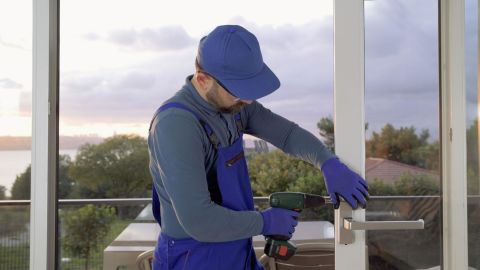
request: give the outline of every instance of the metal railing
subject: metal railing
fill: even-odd
[[[0,270],[6,269],[13,270],[28,269],[28,263],[29,253],[28,246],[29,237],[28,233],[29,225],[29,212],[30,200],[0,200],[0,213],[12,212],[15,217],[22,215],[26,228],[22,231],[18,231],[6,235],[5,219],[0,218]],[[424,201],[434,202],[428,210],[432,209],[440,211],[441,195],[430,195],[428,196],[371,196],[368,210],[366,213],[367,217],[388,219],[393,218],[401,218],[402,213],[398,208],[399,205],[404,205],[402,201],[409,201],[414,202],[414,206],[409,214],[421,215],[426,212],[417,210],[422,207]],[[108,205],[123,208],[133,207],[136,209],[144,209],[146,205],[151,204],[151,198],[118,198],[116,199],[62,199],[58,200],[59,208],[73,208],[87,204],[100,205]],[[429,244],[438,242],[441,232],[438,232],[439,236],[432,236],[437,233],[435,227],[441,226],[441,216],[437,216],[432,219],[430,224],[437,223],[434,227],[430,229],[431,233],[418,235],[417,239],[423,239],[424,243],[422,247],[426,250],[432,249]],[[389,236],[378,233],[370,233],[369,242],[375,241],[383,244],[388,242]],[[477,208],[480,206],[480,195],[468,195],[468,205]],[[80,269],[82,265],[78,259],[73,258],[64,269]],[[93,259],[91,269],[100,269],[103,259],[100,253]],[[263,207],[268,205],[268,197],[254,197],[254,201],[256,205],[261,204]],[[409,255],[402,254],[408,249],[399,248],[392,251],[399,252],[395,255],[400,257]],[[123,224],[128,224],[132,222],[140,222],[133,219],[118,219]],[[333,211],[332,207],[327,206],[328,211]],[[153,223],[153,219],[145,221]],[[432,259],[433,262],[438,259]],[[479,249],[476,245],[474,248]]]
[[[114,198],[110,199],[58,199],[59,206],[69,206],[89,204],[98,205],[106,204],[118,206],[128,206],[141,205],[151,203],[151,198]],[[26,206],[30,205],[30,200],[0,200],[0,207],[5,206]],[[254,197],[254,202],[263,203],[268,201],[268,197]]]

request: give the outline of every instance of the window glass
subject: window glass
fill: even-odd
[[[478,1],[468,0],[465,3],[465,32],[466,66],[466,105],[467,117],[466,121],[467,131],[467,201],[468,233],[469,266],[480,270],[480,259],[478,255],[480,252],[480,244],[478,240],[480,237],[480,197],[479,156],[479,134],[478,117],[480,114],[479,98],[478,69],[479,44],[478,11]]]
[[[332,137],[333,85],[333,5],[332,0],[304,1],[299,6],[289,2],[267,1],[247,1],[239,5],[230,1],[171,1],[167,3],[149,0],[127,1],[100,0],[63,1],[60,6],[60,152],[62,161],[60,165],[60,198],[82,199],[82,204],[73,205],[60,202],[60,221],[61,265],[64,270],[82,265],[99,270],[103,264],[109,264],[109,269],[127,265],[118,256],[123,244],[113,241],[114,236],[122,236],[131,229],[134,237],[142,237],[138,230],[142,223],[153,225],[151,213],[144,201],[118,206],[113,201],[102,204],[113,208],[113,214],[99,205],[94,199],[147,198],[151,197],[151,180],[148,169],[148,156],[146,140],[150,120],[158,107],[182,87],[187,76],[193,73],[198,40],[220,24],[240,24],[255,34],[259,40],[264,60],[280,79],[282,84],[280,90],[259,100],[265,107],[295,122],[320,138],[322,131],[326,137]],[[289,190],[326,194],[320,170],[279,153],[270,145],[256,138],[248,136],[245,145],[255,196],[266,196],[271,192]],[[112,230],[95,245],[89,254],[79,254],[72,247],[76,228],[69,225],[69,217],[77,215],[85,218],[80,222],[87,222],[97,212],[102,213]],[[331,212],[324,214],[318,211],[304,214],[305,219],[327,220]],[[157,232],[146,229],[150,248],[155,244]],[[333,225],[327,221],[329,230],[327,235],[333,238]],[[146,218],[139,218],[143,213],[147,213]],[[276,183],[267,187],[268,182]],[[99,228],[98,235],[103,235]]]
[[[366,178],[369,184],[371,197],[366,213],[366,220],[412,220],[425,219],[425,230],[385,231],[368,231],[367,236],[370,269],[424,269],[441,266],[442,262],[442,245],[441,192],[439,138],[439,90],[438,1],[432,0],[424,1],[365,1],[365,96],[366,142]]]
[[[30,177],[31,149],[31,124],[32,70],[32,1],[21,0],[17,1],[0,1],[0,8],[0,269],[29,269],[29,232],[30,206],[28,201],[21,201],[30,199]],[[7,200],[13,200],[8,203]]]

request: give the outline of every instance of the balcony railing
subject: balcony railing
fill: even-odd
[[[425,230],[414,234],[401,232],[396,233],[395,240],[395,248],[391,247],[392,234],[388,232],[369,232],[367,244],[382,248],[382,254],[376,254],[377,257],[385,254],[397,258],[412,258],[412,252],[420,251],[424,254],[418,262],[413,259],[414,266],[422,266],[437,265],[441,258],[441,223],[441,196],[371,196],[366,214],[367,220],[399,220],[425,218]],[[0,200],[0,270],[13,270],[28,269],[29,252],[30,200]],[[86,205],[94,205],[99,206],[106,205],[115,207],[117,214],[108,234],[104,240],[91,255],[89,259],[89,269],[102,269],[103,261],[103,249],[111,243],[128,224],[140,222],[155,222],[150,217],[146,219],[138,219],[138,214],[150,204],[151,198],[124,198],[120,199],[62,199],[58,201],[58,207],[60,212],[74,211]],[[64,247],[64,240],[70,236],[64,229],[64,221],[62,215],[59,216],[60,269],[85,269],[85,259],[68,252]],[[333,223],[333,207],[328,205],[323,208],[303,211],[301,217],[305,220],[328,220]],[[468,196],[468,204],[469,212],[480,212],[480,195]],[[469,232],[471,239],[480,239],[480,222],[470,219]],[[255,197],[254,201],[259,210],[268,207],[268,197]],[[476,243],[471,243],[469,251],[480,252],[480,245]],[[410,240],[415,237],[416,247],[412,248]],[[404,238],[398,236],[404,234]],[[371,255],[371,260],[375,256]]]

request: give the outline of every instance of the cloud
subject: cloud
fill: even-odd
[[[378,130],[388,122],[396,126],[415,126],[418,130],[428,128],[432,137],[437,137],[439,133],[439,58],[437,15],[437,1],[422,1],[414,5],[408,5],[401,1],[372,1],[366,5],[365,18],[365,53],[366,57],[365,66],[365,94],[366,120],[369,124],[369,130]]]
[[[182,80],[167,87],[169,81],[166,74],[147,69],[141,70],[138,69],[134,70],[115,70],[103,73],[89,74],[85,74],[81,76],[74,74],[65,74],[61,80],[60,93],[60,115],[61,119],[75,123],[97,122],[110,123],[145,122],[149,120],[155,110],[162,102],[157,96],[159,89],[168,90],[166,95],[160,95],[166,99],[168,95],[173,93],[181,87]]]
[[[156,55],[146,63],[121,69],[80,73],[62,73],[60,93],[60,114],[61,120],[73,123],[103,122],[110,123],[133,122],[148,122],[159,105],[181,88],[187,75],[193,72],[193,62],[199,37],[194,38],[188,37],[183,44],[190,46],[193,50],[182,50]],[[260,26],[238,17],[229,23],[239,23],[254,33],[259,39],[265,61],[281,79],[282,88],[274,94],[262,100],[276,112],[315,132],[316,124],[322,115],[331,115],[333,104],[332,100],[333,88],[333,22],[331,17],[297,26],[289,25],[282,25],[274,27],[266,25]],[[164,45],[160,39],[154,38],[162,33],[168,33],[166,27],[155,35],[150,35],[148,31],[137,31],[131,30],[117,31],[111,41],[132,48],[140,48],[147,49],[145,44],[153,44],[155,40],[156,48],[177,48],[183,45],[168,43],[172,41],[179,42],[176,38],[168,39]],[[90,33],[84,37],[92,40],[100,39],[98,34]],[[183,28],[174,30],[182,36],[188,36]],[[285,104],[284,100],[297,100],[297,103]],[[154,49],[151,45],[148,49]]]
[[[132,29],[126,30],[119,30],[109,33],[107,40],[115,44],[132,49],[137,50],[171,51],[184,49],[196,45],[196,41],[190,36],[188,34],[182,26],[166,26],[154,29],[146,28],[139,30]],[[90,34],[88,38],[92,40],[97,38],[94,34]]]
[[[0,89],[19,89],[23,87],[22,84],[19,83],[11,79],[7,78],[2,78],[4,79],[0,79]]]
[[[0,37],[0,45],[4,45],[2,46],[18,49],[25,50],[25,47],[23,46],[18,44],[5,41]]]
[[[369,124],[369,130],[380,130],[387,122],[399,126],[415,126],[417,130],[428,128],[432,137],[438,136],[439,124],[439,102],[437,1],[430,0],[408,5],[401,1],[368,1],[365,13],[366,32],[365,97],[366,120]],[[113,43],[136,50],[169,51],[164,54],[159,54],[142,64],[116,70],[61,74],[61,116],[65,120],[81,123],[96,122],[118,123],[127,122],[148,122],[153,113],[160,104],[180,89],[186,76],[193,71],[193,62],[199,37],[190,37],[181,26],[170,26],[165,28],[136,30],[120,30],[110,34],[108,40]],[[241,17],[235,17],[229,22],[243,25],[258,37],[263,54],[264,60],[279,77],[282,85],[278,91],[260,100],[273,111],[298,123],[317,135],[316,124],[321,117],[333,116],[333,17],[327,17],[302,25],[258,25]],[[88,38],[92,40],[98,39],[98,35],[92,33]]]

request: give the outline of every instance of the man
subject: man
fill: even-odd
[[[195,74],[187,78],[184,86],[157,110],[151,124],[149,136],[150,169],[153,179],[153,209],[155,217],[162,227],[154,255],[154,269],[264,269],[257,260],[252,245],[252,235],[285,235],[291,237],[297,224],[297,212],[273,207],[262,211],[255,211],[246,162],[243,152],[242,134],[246,133],[264,139],[287,153],[307,161],[321,169],[325,177],[326,185],[333,202],[337,208],[341,196],[354,208],[365,207],[368,194],[367,182],[342,163],[314,136],[294,123],[266,109],[256,100],[271,93],[280,87],[279,80],[263,61],[259,45],[255,36],[243,27],[234,25],[223,25],[216,28],[199,42]]]

